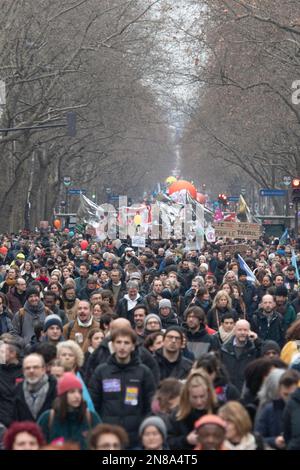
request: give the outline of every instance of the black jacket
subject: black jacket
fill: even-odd
[[[184,358],[180,352],[179,356],[176,362],[172,362],[168,361],[163,355],[163,347],[154,353],[154,357],[157,362],[159,368],[160,376],[160,380],[170,377],[176,378],[180,380],[185,379],[192,368],[193,362],[188,359]]]
[[[258,357],[259,357],[260,350],[256,347],[255,343],[253,343],[249,339],[241,355],[237,356],[233,342],[235,338],[234,336],[230,341],[222,345],[221,350],[221,360],[227,371],[231,382],[241,392],[243,386],[244,378],[244,372],[248,364]]]
[[[13,420],[14,414],[14,391],[19,379],[22,380],[23,375],[22,371],[22,367],[21,363],[19,364],[10,364],[8,365],[4,364],[0,365],[0,423],[4,424],[7,428]]]
[[[155,389],[155,385],[152,373],[147,366],[141,363],[138,354],[133,354],[130,363],[126,364],[122,364],[118,363],[114,355],[109,358],[106,364],[99,365],[95,371],[92,378],[89,389],[95,408],[103,422],[111,424],[120,425],[127,431],[130,439],[130,446],[134,446],[138,444],[138,430],[140,425],[143,420],[151,411],[151,402]]]
[[[128,319],[130,322],[132,327],[134,328],[134,308],[128,310],[128,301],[125,297],[119,301],[117,308],[117,315],[120,317]],[[135,305],[142,304],[143,304],[143,298],[141,295],[137,300],[137,304]]]
[[[276,341],[279,346],[282,347],[284,343],[284,327],[282,319],[278,313],[274,311],[270,318],[270,322],[268,322],[268,317],[260,310],[253,315],[251,322],[251,329],[257,333],[258,337],[262,340],[271,340]]]
[[[118,305],[119,302],[127,292],[126,284],[123,282],[121,282],[121,284],[117,299],[116,300],[115,304]],[[113,293],[113,287],[112,280],[109,280],[103,287],[104,289],[108,289],[109,290]]]
[[[263,438],[265,442],[273,448],[277,448],[275,441],[278,436],[282,434],[283,430],[283,414],[286,403],[283,399],[276,399],[270,403],[266,404],[256,418],[255,425],[255,431],[259,433]]]
[[[199,330],[194,333],[190,330],[186,328],[185,332],[187,339],[187,345],[188,349],[194,353],[196,359],[198,359],[201,354],[212,351],[216,351],[220,349],[220,343],[217,335],[209,335],[204,325],[201,325]]]
[[[90,356],[87,360],[85,367],[84,375],[85,383],[88,384],[97,366],[101,365],[107,362],[111,355],[108,345],[111,338],[105,338],[100,345]],[[147,349],[143,347],[143,342],[141,339],[141,342],[137,344],[136,349],[139,355],[141,362],[147,366],[151,370],[156,384],[158,384],[159,380],[159,371],[158,366],[151,353]]]
[[[14,414],[14,421],[35,421],[34,417],[32,416],[31,412],[26,403],[23,390],[23,383],[19,383],[15,389]],[[52,408],[53,401],[56,397],[56,380],[53,376],[49,376],[49,389],[44,403],[38,414],[37,419],[40,417],[43,412]]]
[[[168,441],[169,446],[171,450],[191,450],[195,447],[189,444],[186,439],[187,435],[194,429],[194,424],[198,419],[207,414],[207,410],[199,410],[193,409],[189,415],[184,419],[179,421],[176,419],[177,409],[175,409],[167,419]]]
[[[283,420],[284,424],[283,426],[284,430],[283,432],[287,450],[300,450],[300,388],[298,388],[290,397],[287,403],[283,416]]]
[[[221,320],[225,314],[229,313],[233,314],[235,319],[237,320],[238,316],[235,310],[225,307],[227,308],[220,309],[222,308],[214,308],[210,309],[207,315],[207,323],[209,327],[217,331],[221,325]]]

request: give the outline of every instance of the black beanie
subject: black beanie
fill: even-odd
[[[264,356],[268,351],[273,350],[280,354],[281,350],[281,349],[277,342],[272,340],[268,340],[264,341],[261,347],[261,356]]]
[[[31,295],[35,295],[40,296],[40,292],[39,291],[36,287],[32,286],[33,287],[28,287],[26,291],[26,300],[28,300],[28,299]]]

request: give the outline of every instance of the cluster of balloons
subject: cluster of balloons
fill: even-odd
[[[178,180],[173,176],[169,176],[165,181],[168,186],[168,191],[169,195],[173,195],[172,194],[182,190],[186,190],[190,195],[193,199],[195,199],[201,204],[205,204],[207,197],[206,195],[198,192],[197,191],[195,187],[191,182],[184,180]]]

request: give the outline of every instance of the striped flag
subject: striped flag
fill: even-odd
[[[256,283],[257,280],[254,274],[249,267],[243,258],[238,253],[238,259],[240,266],[240,268],[246,272],[247,274],[247,279],[248,281]]]

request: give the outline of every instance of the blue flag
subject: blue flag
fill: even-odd
[[[296,271],[295,273],[298,283],[300,278],[299,276],[299,272],[298,268],[296,255],[294,249],[292,249],[292,257],[291,259],[292,265],[295,269]]]
[[[286,245],[288,241],[289,235],[288,229],[286,227],[286,229],[282,235],[279,241],[279,245]]]
[[[248,281],[256,283],[257,280],[254,274],[249,267],[243,258],[238,253],[238,259],[240,266],[240,268],[246,272],[247,274],[247,279]]]

